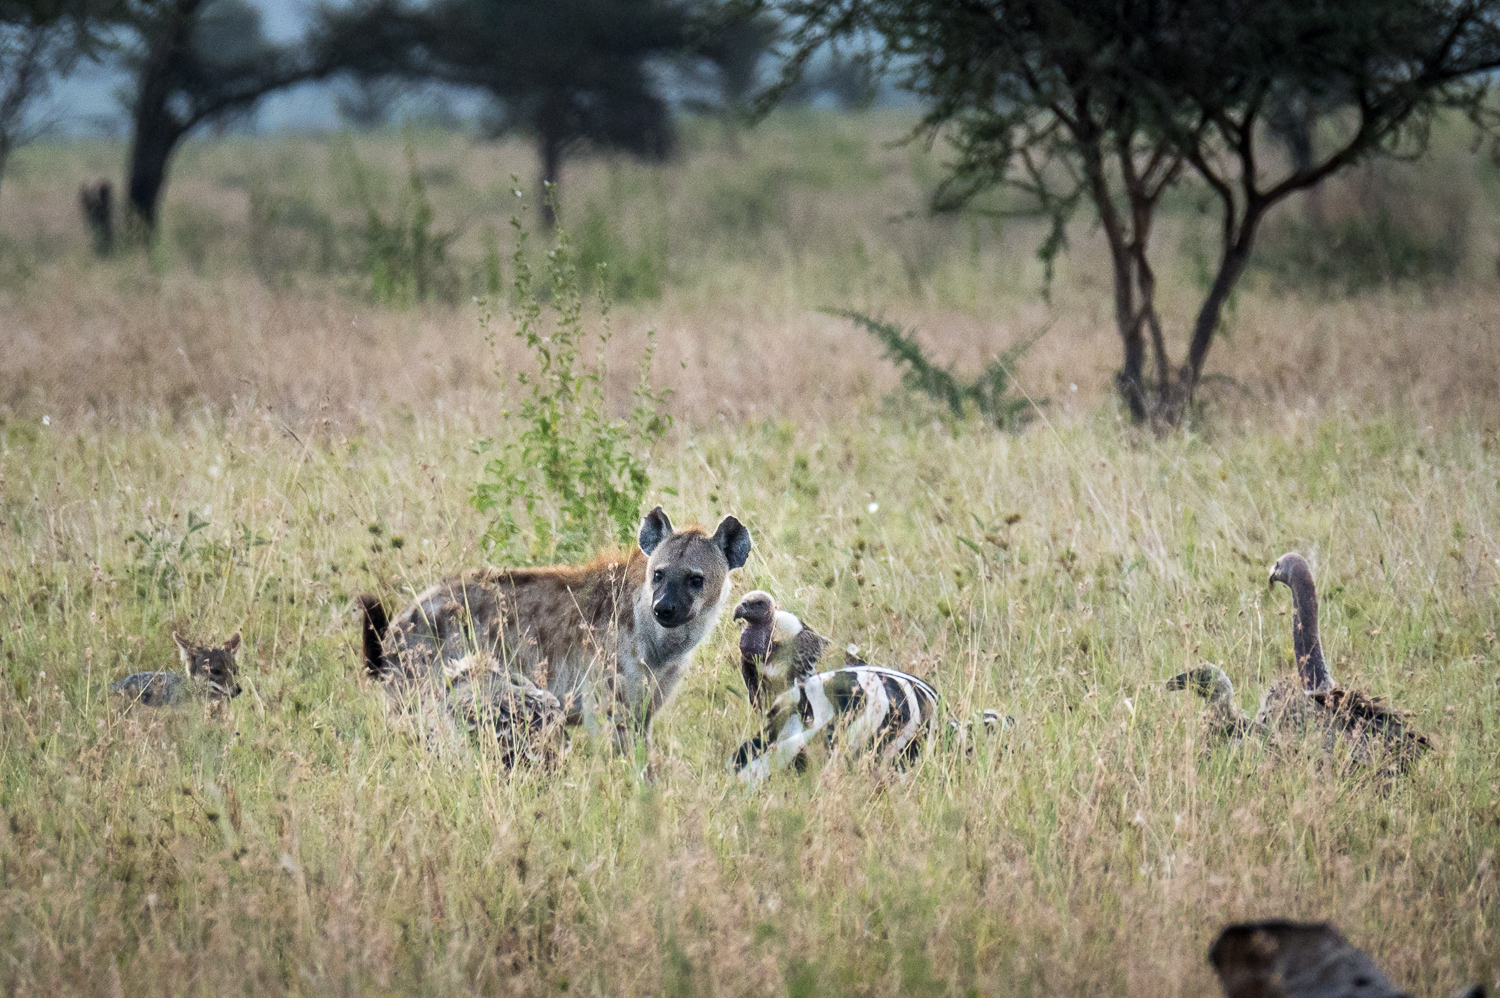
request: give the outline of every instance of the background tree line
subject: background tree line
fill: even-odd
[[[1288,197],[1373,157],[1419,156],[1439,113],[1462,112],[1486,138],[1495,125],[1488,81],[1500,61],[1500,0],[1232,0],[965,0],[368,0],[321,8],[304,37],[282,45],[267,40],[257,10],[244,0],[0,0],[0,179],[9,153],[47,124],[34,113],[53,81],[86,60],[115,57],[130,71],[127,217],[147,235],[155,229],[173,154],[193,131],[247,114],[268,94],[305,81],[341,76],[371,95],[366,112],[378,117],[381,89],[431,81],[485,96],[488,132],[525,134],[535,143],[547,225],[568,157],[590,148],[662,160],[674,151],[676,109],[712,110],[733,127],[812,87],[857,100],[884,79],[917,97],[923,113],[911,139],[947,143],[953,156],[931,199],[933,210],[1040,216],[1050,223],[1038,254],[1051,266],[1080,210],[1100,225],[1109,247],[1114,318],[1122,349],[1116,387],[1131,418],[1166,428],[1180,422],[1200,381],[1227,302],[1246,269],[1266,215]],[[1219,241],[1195,319],[1181,334],[1167,328],[1157,307],[1152,234],[1165,195],[1191,181],[1217,204]],[[1279,142],[1288,155],[1268,156],[1267,140]],[[821,80],[808,79],[821,58]]]

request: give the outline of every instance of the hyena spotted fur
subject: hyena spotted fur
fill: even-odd
[[[241,641],[240,633],[235,633],[221,645],[194,643],[173,632],[172,637],[178,648],[185,671],[155,671],[134,673],[110,685],[110,691],[134,702],[149,706],[166,706],[194,697],[208,699],[229,699],[240,694],[241,688],[237,680],[238,668],[235,655]]]
[[[365,665],[395,695],[420,696],[423,691],[446,690],[452,716],[473,730],[490,714],[503,743],[514,720],[546,724],[549,710],[558,711],[568,724],[583,724],[593,732],[608,732],[623,749],[635,735],[648,736],[653,716],[669,698],[685,672],[694,649],[711,632],[728,595],[728,574],[746,563],[752,544],[749,531],[734,516],[726,516],[711,534],[699,527],[675,528],[660,506],[642,518],[638,549],[580,566],[475,569],[444,579],[423,592],[392,620],[374,597],[362,597]]]

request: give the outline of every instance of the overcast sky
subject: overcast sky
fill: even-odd
[[[55,89],[49,113],[67,133],[124,131],[126,124],[116,95],[125,81],[121,73],[99,66],[85,65]],[[301,130],[337,127],[338,120],[327,85],[314,84],[295,88],[268,98],[260,104],[256,120],[258,128],[269,130]],[[272,41],[287,41],[297,38],[306,27],[314,4],[311,0],[247,0],[262,11],[264,32]]]

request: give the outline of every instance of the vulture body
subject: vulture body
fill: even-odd
[[[817,663],[829,643],[793,614],[778,608],[773,597],[767,592],[756,590],[743,597],[733,612],[733,619],[746,621],[740,637],[741,671],[751,704],[761,710],[797,683],[813,675]]]
[[[1301,923],[1280,919],[1233,924],[1224,928],[1207,954],[1227,998],[1409,998],[1409,993],[1391,981],[1371,957],[1345,940],[1331,923]],[[1460,991],[1455,998],[1484,998],[1487,989],[1478,984]]]
[[[1234,740],[1256,733],[1279,745],[1299,743],[1312,731],[1320,735],[1324,752],[1363,766],[1382,764],[1402,773],[1431,744],[1426,737],[1408,729],[1405,714],[1387,705],[1382,698],[1339,687],[1326,664],[1319,636],[1317,595],[1310,568],[1302,556],[1289,552],[1277,561],[1270,574],[1269,584],[1282,583],[1293,592],[1292,627],[1297,674],[1276,679],[1262,696],[1255,717],[1248,717],[1233,701],[1233,684],[1218,666],[1208,665],[1168,680],[1168,690],[1191,689],[1209,702],[1209,725],[1217,736]]]

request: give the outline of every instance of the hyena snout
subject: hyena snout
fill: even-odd
[[[687,585],[667,585],[663,592],[653,601],[653,615],[658,624],[667,629],[679,627],[691,620],[694,615],[694,597],[686,591]],[[699,587],[701,591],[701,581]]]
[[[211,688],[218,693],[228,698],[236,697],[242,693],[241,684],[233,677],[219,673],[209,675],[208,683]]]

